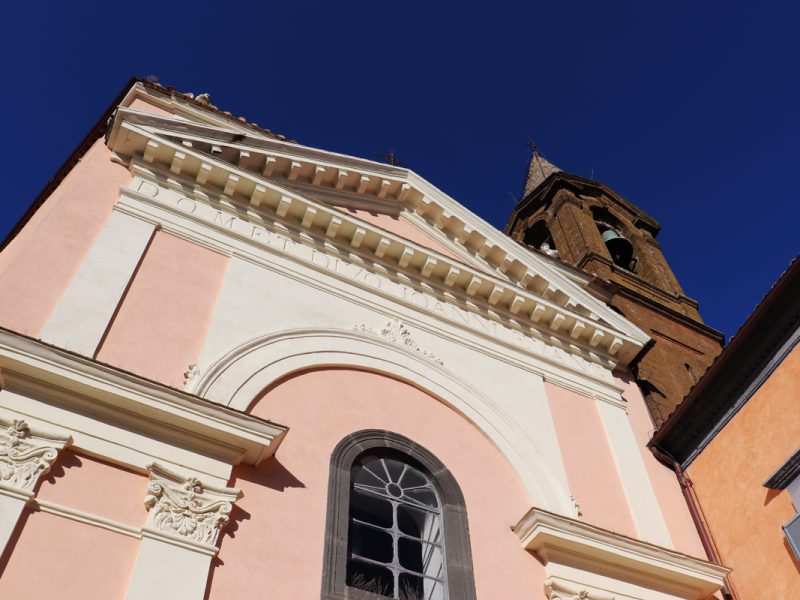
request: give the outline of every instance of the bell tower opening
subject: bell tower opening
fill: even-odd
[[[619,266],[630,271],[635,271],[636,262],[638,262],[634,257],[634,249],[632,244],[623,234],[623,229],[618,219],[611,214],[606,208],[594,206],[591,209],[595,224],[608,251],[614,263]]]
[[[687,296],[672,271],[656,239],[661,227],[654,218],[601,182],[563,171],[542,156],[537,147],[532,147],[522,200],[513,209],[505,232],[521,244],[542,251],[591,276],[595,285],[587,286],[588,290],[602,296],[615,309],[650,335],[653,341],[630,367],[646,397],[649,410],[656,426],[660,425],[689,391],[694,368],[700,372],[709,366],[719,352],[724,341],[723,335],[704,324],[699,314],[697,302]],[[693,365],[687,377],[687,364]]]
[[[544,220],[539,220],[532,225],[525,233],[523,239],[523,243],[527,246],[541,251],[550,256],[557,256],[558,252],[549,229]]]

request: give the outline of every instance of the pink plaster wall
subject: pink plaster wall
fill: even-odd
[[[159,230],[155,235],[135,275],[97,355],[98,360],[172,386],[182,387],[187,366],[198,361],[229,260],[227,257]]]
[[[663,515],[675,549],[695,557],[706,558],[706,554],[674,472],[659,463],[647,448],[647,444],[654,432],[654,427],[643,397],[634,380],[627,374],[617,373],[615,378],[618,385],[624,388],[623,397],[627,403],[630,422]]]
[[[545,388],[553,417],[570,488],[581,508],[581,516],[585,521],[607,529],[633,537],[638,535],[619,474],[595,400],[546,382]]]
[[[23,230],[0,255],[0,326],[33,336],[38,335],[72,279],[97,236],[104,226],[119,195],[119,187],[129,182],[130,175],[126,168],[110,161],[110,152],[101,139],[96,141],[29,221]]]
[[[404,435],[424,446],[446,465],[458,482],[466,500],[478,598],[543,600],[544,569],[533,555],[525,551],[510,529],[530,507],[530,502],[509,464],[481,433],[451,409],[420,390],[382,375],[345,369],[321,369],[294,376],[277,385],[253,406],[252,413],[289,425],[290,431],[276,457],[264,462],[259,468],[237,467],[231,484],[242,488],[244,494],[232,516],[235,524],[223,535],[218,565],[213,569],[208,597],[214,600],[233,598],[319,598],[321,583],[330,455],[336,445],[348,434],[366,428],[386,429]]]
[[[147,515],[143,502],[149,480],[146,476],[89,457],[66,450],[60,453],[59,458],[38,491],[37,498],[137,527],[141,526],[145,523]]]
[[[0,598],[17,599],[35,599],[84,600],[91,598],[110,600],[124,600],[139,547],[138,539],[48,513],[36,511],[23,516],[19,538],[12,538],[13,550],[0,576]]]
[[[446,246],[420,229],[410,223],[390,214],[356,209],[345,207],[339,207],[340,209],[350,213],[356,217],[392,233],[449,257],[461,261],[461,259]]]

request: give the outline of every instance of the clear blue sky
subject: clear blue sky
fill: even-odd
[[[487,2],[464,4],[428,2],[298,2],[14,3],[5,9],[0,47],[4,56],[2,107],[5,116],[3,156],[5,194],[0,207],[0,234],[5,234],[131,76],[157,75],[162,83],[183,91],[210,92],[215,105],[307,144],[370,158],[391,148],[416,171],[501,229],[522,186],[529,133],[549,160],[576,174],[596,177],[657,218],[663,226],[659,241],[688,295],[699,300],[705,322],[731,336],[799,250],[798,170],[800,127],[800,54],[797,31],[800,9],[798,3],[674,2]]]

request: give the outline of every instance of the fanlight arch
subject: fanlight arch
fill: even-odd
[[[366,333],[337,329],[308,328],[278,332],[250,339],[219,357],[192,382],[187,390],[211,401],[245,412],[264,389],[287,376],[314,368],[327,367],[346,367],[378,373],[407,383],[422,390],[450,407],[477,427],[503,455],[519,477],[533,505],[565,515],[577,516],[575,506],[563,484],[544,459],[533,439],[490,398],[461,377],[417,351]]]

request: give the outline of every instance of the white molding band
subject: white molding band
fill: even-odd
[[[454,289],[443,296],[424,283],[383,267],[378,262],[362,260],[358,255],[335,248],[328,241],[316,240],[310,245],[308,235],[298,236],[297,232],[266,220],[253,222],[222,211],[223,201],[214,206],[185,196],[188,191],[159,186],[138,174],[132,183],[149,194],[130,188],[121,188],[121,198],[116,209],[159,222],[162,230],[231,257],[221,295],[225,297],[228,284],[242,263],[249,263],[321,291],[343,297],[354,304],[369,307],[379,306],[386,317],[427,319],[440,335],[449,337],[459,344],[470,344],[474,349],[536,373],[563,387],[622,406],[621,389],[611,378],[612,362],[595,353],[590,353],[570,342],[567,346],[554,336],[546,336],[513,320],[503,320],[492,309],[476,304],[472,298],[459,297]],[[476,344],[474,335],[489,343]],[[246,307],[246,298],[238,302]]]
[[[93,356],[147,246],[155,229],[154,224],[114,210],[105,226],[93,244],[79,269],[43,329],[40,336],[44,341],[89,357]]]
[[[451,247],[458,247],[483,260],[483,265],[499,272],[508,279],[525,285],[538,277],[541,284],[546,278],[547,288],[554,293],[577,297],[577,302],[616,327],[636,331],[646,342],[646,335],[621,316],[608,310],[602,303],[585,292],[573,273],[524,249],[426,180],[409,169],[310,147],[268,136],[195,107],[171,100],[166,100],[139,85],[133,87],[118,110],[109,135],[109,146],[119,145],[119,133],[124,123],[140,125],[159,140],[148,138],[154,145],[149,153],[149,160],[166,162],[172,174],[182,173],[186,162],[186,148],[209,150],[214,156],[244,170],[230,193],[249,194],[248,172],[280,182],[284,181],[318,196],[338,196],[335,203],[341,204],[343,199],[371,206],[381,205],[421,218],[429,228],[458,243],[448,242]],[[175,108],[193,123],[189,124],[181,118],[143,113],[126,108],[137,95],[172,112]],[[169,164],[170,150],[163,144],[177,139],[184,142]],[[253,205],[263,203],[264,185],[253,191]],[[213,169],[207,152],[198,155],[210,173]],[[229,178],[219,181],[219,185],[229,188]],[[178,151],[181,162],[176,166]]]
[[[309,232],[324,233],[336,221],[339,241],[376,257],[381,262],[407,269],[438,285],[444,280],[450,280],[450,287],[465,289],[479,279],[482,284],[473,291],[494,306],[508,308],[515,319],[529,320],[558,337],[561,324],[581,333],[574,341],[593,352],[602,352],[626,362],[635,356],[647,340],[645,333],[611,311],[541,258],[534,256],[434,188],[405,169],[399,173],[413,183],[379,177],[373,178],[383,190],[383,181],[389,181],[399,207],[420,212],[432,227],[440,227],[485,261],[484,269],[477,272],[468,266],[310,198],[265,173],[260,166],[247,168],[221,158],[223,152],[239,156],[242,151],[269,164],[270,154],[257,147],[237,148],[229,142],[209,141],[209,136],[230,135],[204,126],[182,124],[178,132],[174,120],[120,108],[116,114],[107,143],[112,150],[167,174],[168,178],[218,190],[226,201],[238,198],[235,204],[242,209],[242,199],[255,210]],[[286,182],[293,182],[299,173],[309,172],[320,185],[319,170],[342,173],[340,167],[342,159],[357,160],[339,155],[330,156],[340,164],[313,164],[289,160],[291,173]],[[351,173],[361,182],[371,180],[368,174]],[[448,277],[455,268],[462,274],[456,280]],[[222,149],[215,154],[202,151],[202,147]],[[353,192],[361,195],[367,190],[360,185]],[[590,338],[599,341],[589,349]],[[430,187],[430,196],[419,188]],[[571,327],[576,322],[583,324],[581,328]],[[181,162],[176,170],[176,157]]]
[[[227,525],[234,502],[242,495],[239,489],[205,486],[195,477],[184,478],[154,463],[150,468],[150,480],[144,505],[148,510],[147,524],[142,530],[142,538],[126,600],[149,600],[156,597],[164,597],[173,600],[200,600],[204,597],[211,560],[218,550],[216,545],[220,531]]]
[[[10,420],[0,418],[0,423],[5,429],[0,432],[0,555],[2,554],[14,530],[25,507],[34,495],[34,489],[39,481],[50,469],[60,451],[72,441],[70,437],[42,432],[41,430],[32,430],[25,420],[15,418]]]
[[[408,383],[435,397],[474,424],[503,455],[520,478],[532,503],[565,514],[575,514],[575,507],[565,486],[540,446],[541,441],[515,419],[494,400],[454,372],[412,348],[377,336],[356,331],[324,328],[311,328],[278,332],[248,340],[219,358],[205,369],[201,377],[192,382],[194,392],[212,401],[226,403],[242,411],[269,385],[292,374],[316,367],[335,366],[351,367],[384,374]],[[613,408],[624,416],[624,410]]]
[[[74,448],[144,473],[152,462],[159,461],[180,472],[201,473],[207,480],[223,485],[228,480],[233,465],[241,463],[256,465],[272,455],[287,432],[287,428],[105,365],[5,330],[0,330],[0,371],[4,384],[0,394],[0,414],[20,414],[33,423],[44,423],[56,430],[68,430],[74,439]]]
[[[134,538],[141,538],[142,532],[141,528],[133,526],[97,515],[48,501],[39,499],[31,499],[31,508],[39,510],[43,512],[55,515],[71,520],[101,528]]]
[[[586,598],[592,600],[621,600],[645,598],[649,600],[704,600],[721,588],[730,569],[670,549],[615,533],[578,520],[565,517],[533,507],[513,528],[524,548],[537,554],[545,564],[548,576],[544,589],[552,600],[566,598]]]

